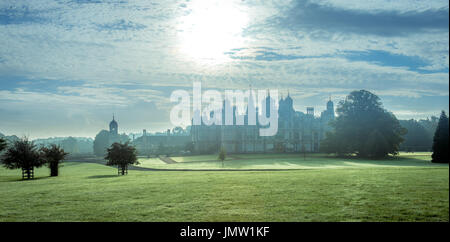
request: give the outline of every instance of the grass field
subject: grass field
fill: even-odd
[[[21,170],[7,170],[0,167],[0,221],[449,221],[449,166],[429,163],[430,153],[415,153],[380,161],[335,158],[316,155],[304,158],[300,155],[238,155],[229,157],[225,162],[225,169],[292,169],[296,170],[214,171],[222,167],[215,156],[173,157],[177,164],[166,164],[158,159],[142,159],[142,167],[169,169],[212,169],[208,171],[180,171],[130,170],[128,176],[117,176],[117,169],[96,163],[66,162],[61,169],[59,177],[48,177],[48,168],[41,168],[36,171],[37,180],[21,181]]]
[[[425,152],[418,152],[414,153],[403,153],[398,157],[379,161],[359,159],[337,158],[320,154],[308,154],[304,156],[301,154],[248,154],[228,155],[222,168],[222,162],[218,160],[218,155],[212,155],[191,156],[179,157],[172,157],[170,158],[179,163],[173,164],[168,164],[157,158],[139,158],[140,167],[157,169],[204,170],[237,170],[241,169],[246,170],[283,169],[296,169],[351,168],[378,167],[405,167],[409,166],[416,167],[437,167],[442,165],[429,163],[431,153]]]

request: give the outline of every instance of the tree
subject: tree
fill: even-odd
[[[431,116],[430,118],[419,120],[419,124],[423,126],[426,130],[431,141],[430,142],[430,151],[431,149],[433,137],[437,128],[439,120],[439,118],[435,116]]]
[[[4,150],[5,149],[7,145],[6,140],[5,140],[2,138],[0,138],[0,152]]]
[[[63,147],[64,151],[66,151],[73,155],[79,153],[79,149],[77,140],[76,139],[72,137],[69,137],[65,139],[61,142],[62,149]]]
[[[106,165],[113,166],[117,165],[118,169],[118,174],[124,175],[127,174],[128,169],[128,165],[130,165],[134,164],[138,165],[139,163],[137,160],[137,152],[135,147],[134,146],[130,146],[128,142],[124,143],[118,143],[116,142],[111,145],[111,147],[107,149],[107,154],[104,158],[108,161]]]
[[[439,121],[433,140],[433,147],[432,162],[439,163],[449,163],[449,155],[448,151],[449,141],[449,120],[447,116],[443,110],[442,112]]]
[[[355,154],[361,157],[375,157],[379,158],[387,156],[388,154],[397,155],[400,143],[404,140],[402,137],[406,132],[394,115],[383,108],[379,97],[366,90],[352,91],[344,100],[340,102],[336,111],[338,115],[336,119],[329,124],[333,128],[332,132],[328,134],[323,143],[326,147],[323,147],[327,153],[335,153],[339,155],[348,155]],[[368,149],[368,143],[376,144],[378,149]],[[376,135],[373,139],[370,135]]]
[[[430,151],[432,144],[432,137],[424,126],[419,122],[413,119],[409,120],[401,120],[399,121],[402,127],[404,127],[407,131],[404,137],[404,141],[401,144],[399,149],[410,152],[411,151]]]
[[[2,157],[2,162],[4,166],[9,169],[22,169],[22,179],[30,179],[34,178],[34,167],[40,167],[45,163],[35,144],[26,138],[19,139],[21,140],[13,142],[11,146],[7,148],[5,153]]]
[[[96,136],[93,145],[94,154],[97,156],[104,156],[106,153],[106,149],[108,148],[109,144],[109,132],[105,130],[101,130]]]
[[[53,144],[49,146],[51,147],[43,147],[40,149],[42,153],[43,158],[47,163],[47,164],[50,169],[50,176],[58,176],[59,172],[59,166],[60,168],[62,162],[66,157],[69,153],[67,153],[59,146],[55,144]]]
[[[321,152],[328,153],[332,153],[341,154],[339,147],[338,148],[339,143],[337,140],[337,138],[335,132],[328,132],[326,133],[326,137],[323,141],[322,139],[320,147]],[[302,144],[302,152],[304,152],[304,144]]]
[[[365,151],[364,151],[367,156],[367,157],[376,159],[385,157],[389,152],[389,146],[387,141],[383,135],[377,130],[373,130],[369,135],[365,144]]]
[[[220,148],[218,159],[221,160],[222,163],[222,167],[224,167],[224,161],[226,158],[226,152],[224,148],[222,146],[221,149]]]

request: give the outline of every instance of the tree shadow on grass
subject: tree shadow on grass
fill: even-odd
[[[86,178],[90,179],[103,178],[108,178],[119,177],[121,176],[115,175],[96,175],[94,176],[90,176]]]

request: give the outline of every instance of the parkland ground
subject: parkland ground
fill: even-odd
[[[48,168],[37,168],[35,180],[21,180],[21,170],[7,170],[0,167],[0,221],[449,221],[449,164],[434,164],[430,162],[430,153],[404,153],[397,157],[377,161],[346,158],[337,158],[323,155],[275,154],[229,155],[223,164],[213,155],[161,158],[140,158],[141,165],[130,169],[127,176],[117,176],[117,168],[105,166],[103,160],[77,161],[65,162],[58,177],[50,177]]]

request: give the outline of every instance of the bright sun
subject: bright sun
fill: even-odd
[[[219,64],[231,59],[225,53],[235,48],[243,47],[244,39],[242,36],[242,30],[248,25],[248,17],[240,7],[239,2],[227,0],[199,0],[191,2],[188,6],[192,11],[186,16],[181,19],[182,22],[179,27],[179,32],[180,50],[182,54],[200,63]]]

